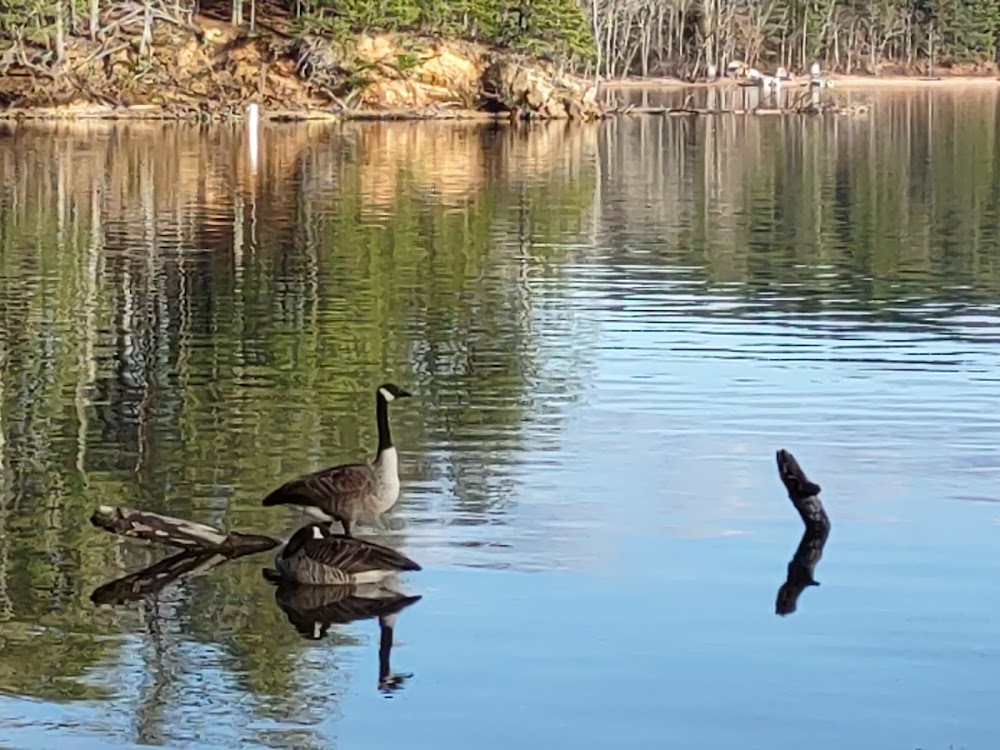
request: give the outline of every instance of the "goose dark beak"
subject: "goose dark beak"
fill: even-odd
[[[398,393],[397,394],[397,398],[399,398],[412,397],[412,393],[403,389],[399,389]]]

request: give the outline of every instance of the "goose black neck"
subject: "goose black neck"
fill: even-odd
[[[391,664],[390,660],[394,634],[392,626],[386,624],[384,618],[380,618],[379,673],[379,680],[382,684],[391,674]]]
[[[378,439],[378,444],[377,455],[388,449],[392,447],[392,442],[388,414],[388,402],[379,391],[376,396],[376,408]]]

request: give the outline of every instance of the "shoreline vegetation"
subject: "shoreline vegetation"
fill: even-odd
[[[728,16],[719,15],[718,0],[664,16],[665,0],[534,0],[530,3],[493,0],[181,0],[39,0],[30,6],[0,8],[0,119],[239,121],[255,104],[262,120],[594,120],[622,114],[850,114],[860,110],[839,105],[833,92],[820,97],[817,88],[868,89],[1000,86],[994,59],[1000,55],[1000,8],[986,31],[960,47],[938,28],[940,16],[922,24],[908,16],[876,49],[854,25],[846,43],[829,30],[847,22],[834,12],[821,31],[793,24],[787,7],[779,18],[757,19],[758,44],[738,43],[746,32],[737,0],[729,0]],[[762,80],[737,79],[723,73],[726,60],[754,60],[762,72],[782,66],[792,73],[782,84],[790,93],[782,104],[763,94],[751,102],[696,109],[688,100],[680,107],[620,106],[614,92],[631,88],[761,87]],[[808,70],[821,59],[826,61],[821,87]],[[780,55],[765,47],[780,33]],[[783,0],[771,0],[769,14],[784,8]],[[838,0],[825,0],[836,11]]]

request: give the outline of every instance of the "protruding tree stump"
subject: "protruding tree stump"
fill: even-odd
[[[829,528],[829,519],[819,498],[821,487],[808,479],[791,452],[782,449],[777,452],[776,456],[780,479],[785,487],[789,497],[807,527],[816,526]]]
[[[819,496],[821,486],[809,480],[793,455],[784,449],[776,452],[779,475],[791,501],[805,524],[805,530],[793,558],[789,563],[786,580],[779,589],[775,606],[776,614],[783,616],[795,612],[799,595],[808,587],[820,585],[814,578],[815,569],[822,556],[830,530],[830,522]]]

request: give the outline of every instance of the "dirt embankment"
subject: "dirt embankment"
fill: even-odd
[[[258,29],[256,34],[207,17],[172,18],[159,14],[146,29],[143,15],[127,15],[106,24],[110,31],[97,40],[73,37],[66,43],[62,62],[46,69],[14,53],[0,82],[0,117],[134,117],[221,120],[243,115],[251,102],[259,104],[264,117],[287,119],[377,118],[514,117],[520,119],[595,119],[605,115],[590,84],[546,62],[467,42],[396,34],[363,34],[342,43],[319,37],[295,38],[276,29]]]

